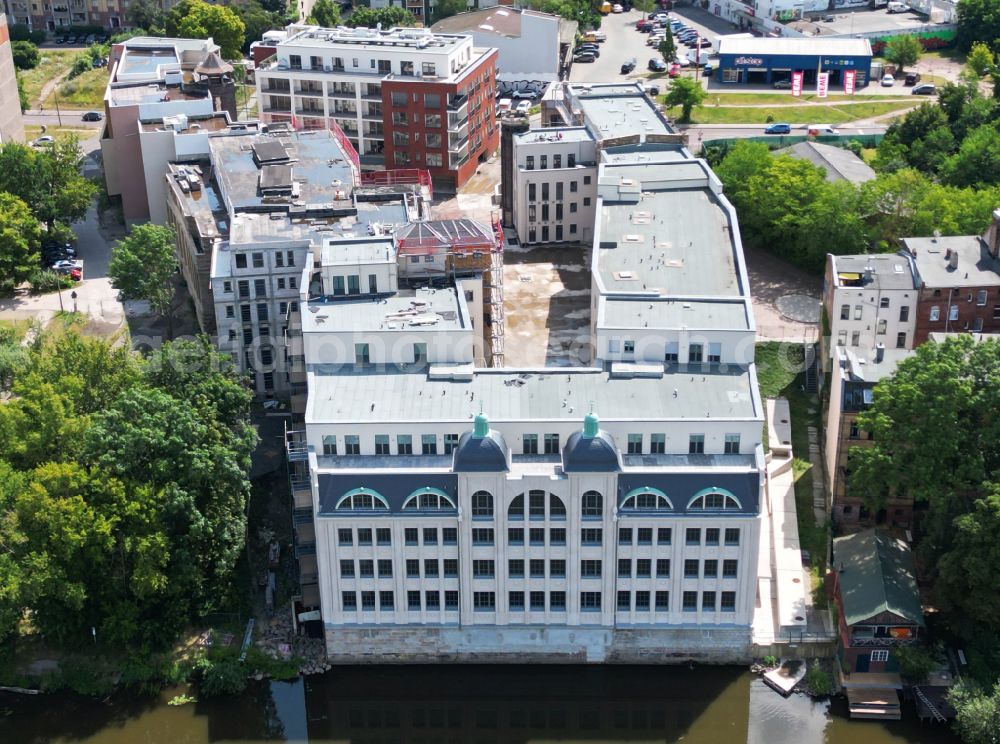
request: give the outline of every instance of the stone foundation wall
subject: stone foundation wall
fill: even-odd
[[[329,661],[342,664],[371,663],[585,663],[650,664],[694,662],[716,664],[747,664],[752,659],[750,629],[746,628],[675,628],[623,629],[603,628],[508,627],[432,627],[422,628],[376,627],[326,628],[326,644]]]

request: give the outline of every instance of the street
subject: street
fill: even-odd
[[[689,146],[695,151],[699,151],[701,142],[717,139],[725,139],[764,136],[765,124],[732,124],[702,125],[696,124],[688,127],[681,125],[676,127],[688,133]],[[884,134],[886,130],[886,125],[871,125],[855,126],[850,123],[836,126],[841,135],[861,135]],[[802,136],[806,134],[805,125],[793,125],[791,136]],[[780,145],[785,138],[784,136],[773,136],[774,142]]]

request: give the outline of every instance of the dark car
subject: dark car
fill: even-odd
[[[777,134],[779,135],[790,134],[791,128],[789,124],[785,123],[775,123],[766,127],[764,131],[765,134]]]
[[[573,52],[574,56],[581,54],[592,54],[595,58],[600,57],[600,50],[595,46],[583,46],[576,48]]]
[[[778,80],[773,83],[772,87],[779,90],[792,88],[792,81],[789,79],[781,79],[783,80]]]
[[[911,93],[915,95],[936,95],[936,86],[931,83],[924,83],[916,86],[912,88]]]
[[[703,38],[700,43],[700,47],[703,48],[707,48],[712,46],[712,42],[710,40],[706,39]]]
[[[593,53],[589,52],[581,52],[574,55],[573,60],[574,62],[585,63],[592,63],[596,61],[597,57]]]
[[[915,72],[911,72],[906,74],[904,81],[904,86],[913,86],[917,84],[921,79],[921,75]]]
[[[67,41],[68,37],[64,35],[57,38],[56,41],[57,44],[63,44],[67,43]]]
[[[90,111],[82,114],[82,120],[89,122],[97,122],[102,120],[104,115],[99,112],[95,111]]]
[[[702,68],[702,72],[705,77],[711,77],[714,72],[714,67],[709,63],[705,63]]]
[[[648,69],[653,72],[667,72],[667,65],[662,59],[658,58],[651,58],[648,63]]]
[[[634,58],[626,62],[621,65],[621,74],[626,74],[630,73],[634,71],[636,67],[637,62]]]

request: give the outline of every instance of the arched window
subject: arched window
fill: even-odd
[[[508,508],[508,520],[520,521],[524,519],[524,495],[520,494],[512,500]]]
[[[566,508],[564,502],[557,496],[549,493],[549,518],[555,520],[566,520]]]
[[[715,488],[710,488],[702,491],[695,495],[687,506],[688,510],[741,510],[742,506],[738,499],[731,493],[725,489]]]
[[[429,488],[424,488],[414,492],[405,501],[402,508],[406,511],[419,511],[456,510],[456,506],[453,500],[445,493],[439,489]]]
[[[389,506],[387,500],[375,491],[359,488],[348,492],[339,499],[335,507],[336,510],[388,510]]]
[[[661,491],[657,489],[648,487],[634,489],[628,493],[623,501],[621,508],[623,510],[669,510],[674,508],[668,497]]]
[[[493,497],[489,492],[483,491],[477,491],[471,496],[472,514],[473,518],[485,519],[492,518],[494,514],[494,506]]]
[[[586,519],[601,518],[603,514],[603,498],[601,494],[595,491],[588,491],[583,494],[581,503],[582,517]]]

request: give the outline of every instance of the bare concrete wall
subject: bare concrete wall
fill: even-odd
[[[0,13],[0,142],[4,143],[13,141],[24,142],[25,135],[16,78],[16,73],[13,61],[6,16]]]

